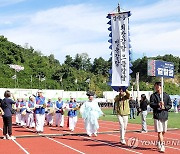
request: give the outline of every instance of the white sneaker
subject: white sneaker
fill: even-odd
[[[161,145],[159,141],[157,143],[157,148],[159,152],[161,148]]]
[[[17,139],[13,136],[9,136],[8,139],[8,140],[12,140]]]
[[[157,147],[157,148],[159,152],[161,148],[161,144],[158,140]]]
[[[97,133],[93,133],[95,134],[93,135],[97,137]]]
[[[124,145],[126,144],[126,143],[125,139],[123,139],[119,142]]]
[[[164,154],[165,150],[165,146],[163,145],[161,145],[160,152],[163,152]]]
[[[7,136],[5,136],[4,135],[3,140],[7,139]]]
[[[86,134],[90,137],[93,135],[91,134]]]

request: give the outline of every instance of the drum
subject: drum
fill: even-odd
[[[53,107],[49,107],[48,109],[48,113],[54,115],[55,113],[55,111]]]
[[[20,112],[20,108],[17,108],[16,111],[19,112]]]
[[[48,107],[47,106],[45,103],[41,106],[44,108]]]
[[[26,110],[25,110],[21,112],[21,115],[25,116],[26,114]]]

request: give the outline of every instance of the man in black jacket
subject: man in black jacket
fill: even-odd
[[[129,100],[130,116],[130,119],[133,119],[131,118],[135,119],[135,112],[136,106],[136,102],[131,96]]]
[[[169,109],[171,109],[172,105],[171,99],[170,99],[169,95],[164,92],[163,93],[163,101],[161,101],[161,90],[162,92],[161,82],[156,82],[154,86],[156,92],[151,95],[150,100],[150,107],[153,108],[153,113],[154,123],[155,131],[158,132],[158,150],[161,152],[165,152],[165,146],[163,144],[163,140],[165,133],[167,130],[168,112]]]

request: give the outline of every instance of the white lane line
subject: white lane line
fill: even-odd
[[[180,149],[178,148],[167,146],[165,144],[165,147],[170,148],[175,150],[179,150],[180,152]],[[120,135],[118,136],[119,135],[110,134],[108,134],[106,135],[118,137],[119,139]],[[153,135],[143,134],[144,135],[156,137],[156,136]],[[179,141],[180,140],[169,138],[170,139]],[[127,139],[130,139],[126,137],[124,137]],[[139,139],[138,139],[140,141],[144,141]],[[177,144],[179,143],[178,141]],[[164,138],[166,138],[165,136]],[[138,137],[137,136],[137,138],[138,138]]]
[[[134,153],[141,154],[143,154],[132,150],[121,147],[115,145],[105,142],[94,139],[90,138],[91,137],[86,137],[78,135],[79,137],[91,140],[92,141],[93,141],[106,144],[107,145],[113,147],[117,147],[115,148],[126,150]],[[65,131],[62,132],[66,132],[70,134],[69,132]]]
[[[22,147],[17,141],[13,139],[13,142],[17,144],[26,154],[29,154],[29,152],[25,150],[26,149]]]
[[[64,146],[77,152],[82,154],[86,154],[76,149],[65,144],[51,138],[47,137],[46,138],[55,142]]]
[[[180,134],[178,133],[171,132],[167,131],[166,133],[176,135],[180,136]]]
[[[125,150],[133,153],[142,154],[142,153],[134,151],[135,150],[132,150],[118,146],[112,144],[102,141],[101,141],[87,137],[79,136],[82,138],[89,139],[89,140],[101,143],[105,144],[112,147],[116,147],[116,148]]]
[[[29,154],[29,152],[25,150],[26,149],[22,147],[16,140],[12,139],[13,142],[17,144],[15,145],[17,145],[27,154]],[[2,130],[4,129],[0,128],[1,131],[4,131]]]
[[[179,150],[180,152],[180,149],[178,148],[176,148],[168,146],[165,145],[165,147],[176,150]]]
[[[152,135],[147,133],[142,134],[144,135],[147,136],[158,137],[156,135]],[[172,140],[177,140],[178,142],[179,139],[172,138],[168,137],[164,137],[164,138]],[[138,132],[134,132],[132,133],[136,133]]]

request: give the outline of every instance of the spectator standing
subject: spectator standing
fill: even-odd
[[[142,131],[140,132],[144,133],[147,133],[147,125],[146,121],[147,113],[147,109],[148,101],[145,94],[143,94],[141,95],[140,106],[139,110],[141,113],[142,127]]]
[[[14,135],[13,137],[12,134],[12,109],[13,111],[12,106],[12,104],[16,104],[14,103],[16,102],[11,99],[11,95],[15,101],[15,98],[14,97],[9,90],[6,90],[4,94],[4,98],[5,97],[2,101],[0,105],[1,109],[2,107],[3,112],[4,112],[2,116],[3,118],[3,135],[4,135],[3,139],[15,139]]]
[[[178,107],[177,109],[178,103],[177,98],[175,98],[173,102],[174,112],[177,113],[178,113]]]
[[[134,97],[130,97],[129,101],[130,115],[130,119],[133,119],[131,118],[135,119],[136,105],[136,101],[132,98]]]

